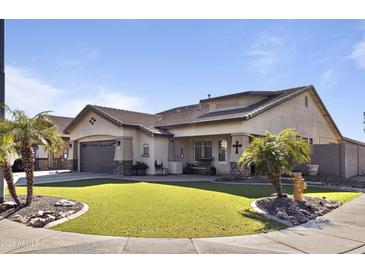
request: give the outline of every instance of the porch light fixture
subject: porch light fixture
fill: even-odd
[[[180,153],[180,158],[184,158],[184,155],[183,148],[181,148]]]
[[[69,143],[69,148],[71,149],[73,145],[72,143]]]
[[[120,146],[121,145],[121,141],[117,141],[116,144],[118,146]]]

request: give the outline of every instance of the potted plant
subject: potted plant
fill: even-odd
[[[144,176],[146,173],[147,168],[148,170],[148,165],[146,163],[137,161],[135,165],[133,165],[131,169],[132,169],[133,174],[140,176]]]

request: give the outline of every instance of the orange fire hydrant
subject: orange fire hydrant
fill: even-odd
[[[296,173],[294,177],[294,194],[293,194],[295,201],[303,202],[304,201],[303,194],[307,188],[307,185],[302,177],[301,173]]]

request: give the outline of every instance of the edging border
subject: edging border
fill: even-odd
[[[77,212],[76,213],[61,219],[57,220],[53,222],[51,222],[44,226],[43,228],[48,229],[56,226],[60,224],[64,223],[68,221],[76,218],[79,217],[84,214],[89,210],[89,206],[86,204],[82,202],[81,202],[83,206],[81,210]]]
[[[294,227],[294,225],[287,221],[279,218],[275,216],[271,215],[264,211],[259,208],[256,204],[256,202],[267,198],[261,198],[263,199],[258,199],[251,202],[251,206],[255,212],[265,217],[273,220],[280,223],[285,225],[289,227]]]

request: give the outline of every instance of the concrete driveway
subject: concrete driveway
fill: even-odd
[[[109,174],[100,173],[82,172],[72,172],[68,170],[55,170],[51,171],[35,171],[34,176],[34,184],[40,184],[73,181],[87,179],[107,178],[134,181],[165,182],[169,181],[182,182],[192,182],[213,181],[219,177],[217,176],[191,175],[179,175],[157,176],[152,175],[150,176],[116,176]],[[24,171],[21,173],[15,173],[14,175],[15,183],[18,185],[26,185],[26,180]]]
[[[112,237],[80,234],[56,231],[52,230],[31,228],[5,219],[0,219],[0,253],[80,253],[84,254],[97,253],[108,253],[115,254],[128,253],[137,254],[141,253],[152,254],[166,254],[170,253],[179,254],[187,253],[192,254],[198,253],[205,254],[243,254],[308,253],[321,254],[350,253],[365,254],[365,194],[335,210],[319,220],[315,220],[304,225],[270,233],[245,236],[213,238],[195,238],[191,239],[185,238],[178,239],[154,238]]]

